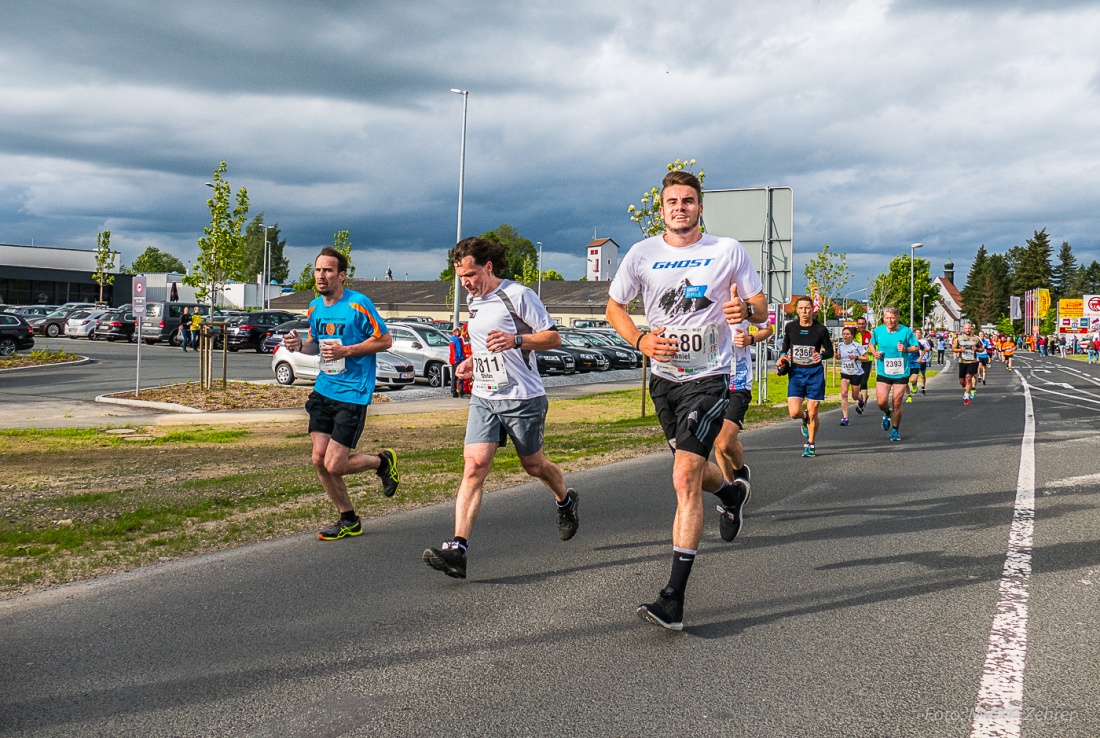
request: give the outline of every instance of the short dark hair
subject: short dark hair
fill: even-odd
[[[662,182],[662,196],[665,189],[674,185],[683,185],[692,187],[696,192],[701,203],[702,197],[701,183],[698,178],[690,172],[679,170],[672,170],[664,178]]]
[[[807,302],[812,306],[814,301],[810,296],[806,295],[800,295],[796,300],[796,308],[798,303],[803,302]]]
[[[346,273],[348,268],[348,259],[342,252],[331,246],[326,246],[319,252],[317,259],[323,256],[335,258],[338,263],[338,273]],[[313,263],[316,264],[316,257]]]
[[[507,251],[504,245],[496,243],[486,238],[478,236],[464,239],[456,244],[450,255],[452,263],[456,265],[468,256],[472,257],[476,265],[483,266],[491,262],[493,266],[492,273],[498,276],[502,274],[507,266]]]

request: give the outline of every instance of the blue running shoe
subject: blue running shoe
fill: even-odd
[[[890,441],[897,442],[901,441],[900,435],[898,429],[894,428],[891,432],[890,437]]]
[[[815,457],[815,446],[811,444],[805,444],[803,453],[802,454],[803,457]]]
[[[809,437],[808,422],[805,418],[802,422],[801,431],[802,435],[807,438]]]
[[[882,429],[889,432],[891,423],[890,420],[890,416],[884,414],[882,420]]]

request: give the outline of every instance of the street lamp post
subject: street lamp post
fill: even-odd
[[[928,295],[923,293],[922,298],[922,326],[926,327],[927,319],[927,315],[925,307],[926,302]]]
[[[541,241],[536,243],[539,249],[538,256],[538,288],[537,293],[541,301],[542,264],[542,255],[543,245]]]
[[[468,99],[469,91],[451,88],[451,92],[463,96],[463,108],[460,151],[460,172],[456,244],[462,239],[462,226],[464,179],[464,169],[466,134]],[[456,270],[454,277],[454,294],[453,327],[459,327],[460,283]]]
[[[844,294],[844,298],[845,316],[850,318],[850,312],[848,306],[848,298],[852,295],[867,292],[869,288],[864,288]]]
[[[213,249],[211,257],[210,291],[209,296],[210,310],[208,319],[213,320],[215,305],[214,289],[215,287],[215,279],[214,275],[215,271],[217,240],[217,235],[212,233],[213,245]],[[217,194],[217,186],[212,182],[206,182],[205,185],[215,190]]]
[[[911,273],[910,296],[910,313],[908,326],[911,330],[913,324],[914,316],[914,303],[915,255],[915,250],[922,247],[923,243],[914,243],[910,245],[911,251]]]
[[[262,287],[261,300],[261,308],[267,310],[269,306],[267,298],[268,286],[270,279],[269,246],[268,231],[272,226],[263,225],[264,235],[263,263],[261,273]]]

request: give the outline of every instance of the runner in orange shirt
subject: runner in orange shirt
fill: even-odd
[[[1015,349],[1015,343],[1010,336],[1004,336],[1000,346],[1004,362],[1009,371],[1013,371],[1013,357]]]

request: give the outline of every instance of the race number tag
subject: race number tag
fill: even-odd
[[[668,362],[653,362],[651,366],[654,373],[678,381],[714,370],[719,367],[718,326],[684,326],[668,327],[660,336],[674,340],[678,343],[677,352]]]
[[[341,358],[331,361],[327,361],[322,357],[320,360],[319,368],[322,373],[333,375],[340,374],[345,371],[345,359]],[[322,347],[327,344],[341,345],[342,341],[338,339],[325,338],[319,342]]]
[[[861,370],[858,360],[854,358],[843,358],[841,364],[841,373],[852,375],[859,373]]]
[[[961,361],[972,362],[976,359],[976,355],[974,351],[970,349],[964,349],[961,354]]]
[[[804,366],[812,365],[814,363],[813,359],[814,347],[810,346],[794,345],[791,350],[793,363],[797,365]]]
[[[502,353],[490,352],[475,352],[472,357],[473,363],[473,379],[475,388],[483,391],[494,392],[509,384],[504,357]]]
[[[884,370],[883,374],[892,376],[901,375],[907,373],[907,359],[903,357],[896,358],[883,358]]]

